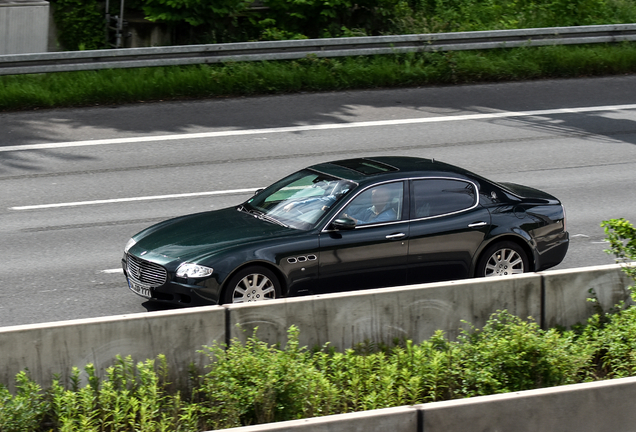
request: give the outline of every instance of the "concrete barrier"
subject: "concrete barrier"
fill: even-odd
[[[392,344],[395,339],[410,339],[417,343],[428,339],[438,330],[443,330],[451,339],[456,337],[461,329],[469,326],[461,321],[465,320],[481,328],[492,313],[499,309],[506,309],[511,313],[525,318],[530,316],[539,318],[541,314],[541,276],[534,274],[525,274],[514,277],[488,280],[478,279],[351,292],[316,296],[309,298],[292,298],[263,303],[229,305],[229,336],[244,341],[258,327],[257,338],[272,344],[285,342],[287,329],[294,324],[300,329],[300,344],[309,347],[320,346],[327,342],[332,346],[342,350],[366,341]]]
[[[300,328],[300,345],[314,347],[329,342],[338,349],[345,349],[364,341],[391,343],[396,339],[408,338],[416,342],[426,340],[437,330],[442,330],[453,340],[465,326],[462,319],[482,328],[491,313],[504,309],[522,318],[532,317],[539,322],[567,326],[583,321],[595,311],[587,300],[589,288],[594,289],[602,305],[606,309],[621,300],[630,300],[626,289],[630,281],[623,274],[619,265],[519,275],[507,278],[477,279],[278,300],[252,304],[204,307],[43,324],[0,328],[0,382],[13,388],[15,375],[27,367],[33,379],[45,387],[50,385],[54,373],[66,378],[74,365],[80,368],[92,362],[100,373],[112,363],[117,354],[139,361],[165,354],[169,362],[172,381],[178,384],[187,377],[186,370],[191,362],[203,365],[208,359],[196,351],[214,341],[225,342],[230,336],[245,340],[258,326],[258,338],[269,343],[285,343],[287,329],[293,324]]]
[[[633,415],[636,397],[636,378],[621,379],[563,386],[557,387],[427,404],[418,406],[423,412],[423,432],[489,431],[532,432],[597,432],[601,431],[626,432],[635,430]]]
[[[228,432],[333,432],[340,431],[363,432],[455,432],[478,431],[517,432],[597,432],[601,431],[626,432],[635,430],[633,415],[636,396],[636,377],[571,385],[512,393],[424,404],[420,405],[329,416],[309,419],[227,429]]]
[[[586,300],[592,296],[590,289],[594,292],[598,300],[598,305],[606,312],[623,300],[627,304],[633,304],[629,294],[628,288],[633,282],[621,269],[619,265],[606,265],[602,266],[587,267],[583,269],[571,269],[550,271],[539,273],[542,277],[545,295],[544,319],[543,326],[549,328],[558,325],[568,327],[578,323],[583,323],[596,312],[594,303]]]
[[[89,363],[93,363],[101,377],[106,367],[113,365],[116,355],[131,356],[136,361],[151,359],[160,354],[166,354],[171,381],[180,386],[188,379],[187,369],[192,361],[200,365],[207,361],[204,355],[196,352],[204,345],[210,345],[214,340],[225,341],[225,309],[219,305],[188,310],[176,310],[39,324],[0,328],[0,382],[13,389],[15,375],[27,367],[33,380],[45,387],[49,387],[55,373],[65,379],[70,375],[73,365],[82,369]]]
[[[48,42],[49,16],[50,6],[48,1],[41,0],[15,1],[8,0],[0,1],[0,55],[13,54],[39,53],[46,52]]]

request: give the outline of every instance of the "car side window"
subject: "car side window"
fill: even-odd
[[[403,193],[403,182],[396,182],[376,186],[368,189],[362,192],[347,205],[340,213],[337,217],[347,217],[356,220],[357,225],[365,225],[385,222],[396,221],[402,219]]]
[[[437,216],[452,213],[471,208],[476,204],[477,200],[475,188],[473,184],[467,181],[448,179],[423,179],[412,181],[412,201],[411,218],[416,219]]]

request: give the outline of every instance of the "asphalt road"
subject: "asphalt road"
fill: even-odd
[[[119,268],[124,244],[131,235],[154,222],[174,216],[239,204],[255,189],[307,165],[336,158],[390,154],[430,157],[467,168],[494,180],[516,182],[543,189],[561,198],[566,207],[572,241],[568,255],[558,269],[613,263],[613,258],[604,253],[602,219],[624,217],[636,223],[636,75],[606,78],[312,94],[95,107],[0,114],[0,326],[145,312],[150,305],[128,290]]]

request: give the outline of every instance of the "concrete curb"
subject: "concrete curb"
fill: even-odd
[[[634,430],[633,415],[636,397],[636,377],[627,378],[494,395],[369,411],[227,429],[228,432],[338,432],[342,431],[353,432],[383,431],[400,432],[453,432],[476,431],[509,432],[597,432],[601,431],[626,432]]]

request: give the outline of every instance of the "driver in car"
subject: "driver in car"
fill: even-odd
[[[394,194],[390,187],[384,186],[374,188],[371,192],[371,206],[365,209],[349,214],[345,213],[344,216],[355,220],[357,224],[363,224],[393,221],[397,220],[397,215],[396,211],[391,204],[392,203]]]

